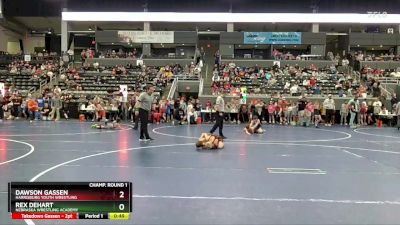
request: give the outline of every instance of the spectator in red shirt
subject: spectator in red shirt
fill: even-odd
[[[281,115],[281,123],[286,124],[287,126],[288,122],[288,103],[286,99],[284,98],[286,97],[282,97],[282,98],[280,106],[282,112]]]
[[[225,82],[224,87],[225,91],[229,93],[231,88],[231,86],[230,82]]]
[[[311,77],[309,81],[310,87],[313,88],[316,86],[317,80],[313,77]]]
[[[83,51],[82,49],[81,56],[83,62],[86,58],[86,51],[84,50]]]

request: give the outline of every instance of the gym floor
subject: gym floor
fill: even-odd
[[[133,181],[133,211],[131,220],[121,222],[92,220],[70,221],[28,221],[29,224],[254,224],[399,224],[400,217],[400,132],[393,128],[381,128],[367,127],[354,130],[339,126],[316,128],[265,125],[266,133],[258,135],[248,136],[242,130],[244,125],[224,125],[224,135],[228,137],[223,150],[196,150],[194,144],[202,132],[208,132],[212,125],[185,125],[179,126],[149,125],[150,135],[156,141],[139,143],[139,133],[126,125],[120,130],[99,130],[90,128],[90,123],[80,123],[76,121],[46,122],[7,121],[0,124],[0,224],[27,224],[25,221],[12,221],[7,210],[7,183],[11,181]]]

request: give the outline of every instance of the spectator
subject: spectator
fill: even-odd
[[[50,120],[49,115],[51,110],[48,103],[45,103],[43,108],[40,109],[40,111],[41,117],[43,121]]]
[[[290,93],[292,96],[296,96],[299,90],[299,87],[296,82],[290,89]]]
[[[195,51],[195,55],[196,65],[200,64],[199,63],[201,58],[201,54],[199,49],[197,47]]]
[[[214,64],[218,66],[220,65],[221,57],[220,52],[218,49],[214,55],[215,61],[215,63]]]
[[[270,102],[268,106],[268,110],[269,124],[275,124],[275,107],[276,109],[274,101],[270,101]]]
[[[342,103],[340,111],[341,118],[340,123],[342,125],[346,125],[347,127],[347,119],[349,108],[347,104],[346,103]]]
[[[400,130],[400,100],[396,105],[395,112],[396,117],[397,115],[397,129]]]
[[[382,102],[377,98],[376,98],[372,105],[373,107],[374,120],[377,121],[383,105],[382,106]]]
[[[319,85],[317,85],[314,90],[313,93],[315,95],[321,95],[321,89]]]
[[[350,116],[350,120],[349,122],[350,128],[356,128],[357,126],[356,122],[355,124],[354,122],[357,117],[358,112],[359,114],[360,107],[359,100],[357,95],[353,97],[355,98],[353,99],[351,99],[348,104],[349,106]]]
[[[243,123],[247,123],[249,120],[249,112],[248,108],[246,104],[242,104],[240,107],[239,111],[238,120],[238,124]]]
[[[325,126],[330,126],[334,124],[335,116],[335,102],[331,94],[329,94],[327,100],[326,98],[324,102],[323,103],[324,108],[325,106],[326,112]]]
[[[3,110],[4,102],[4,98],[2,93],[0,90],[0,122],[3,122],[4,118],[4,108]]]
[[[397,94],[396,93],[392,93],[391,103],[392,109],[394,109],[396,104],[397,104],[399,100],[398,101]]]
[[[55,96],[52,102],[51,106],[52,110],[49,115],[50,118],[48,119],[53,120],[54,118],[54,114],[56,114],[56,118],[55,121],[59,121],[60,119],[60,110],[62,106],[62,102],[58,94],[55,94]]]
[[[13,116],[15,119],[19,119],[20,115],[21,115],[21,111],[22,97],[19,93],[14,93],[11,99],[12,103],[12,108]]]
[[[381,88],[379,83],[378,82],[374,82],[376,83],[373,83],[372,88],[372,95],[373,97],[377,97],[381,96]]]
[[[305,110],[305,116],[306,126],[308,127],[310,123],[314,122],[312,120],[312,115],[314,112],[314,105],[312,101],[311,101],[307,103]]]
[[[367,115],[368,107],[366,102],[364,100],[361,104],[360,109],[360,113],[361,117],[360,115],[361,120],[359,121],[361,121],[360,124],[363,125],[367,125]]]
[[[320,121],[321,123],[322,117],[321,119],[320,103],[317,101],[315,101],[314,106],[314,119],[315,127],[318,128],[319,128],[318,125]]]
[[[305,111],[307,103],[306,97],[303,95],[302,95],[299,100],[297,104],[299,120],[300,120],[300,125],[302,126],[306,126],[306,120]]]
[[[28,107],[30,118],[30,122],[34,122],[32,121],[36,118],[35,117],[36,112],[38,112],[38,104],[35,99],[34,99],[30,97],[29,98],[28,103]]]

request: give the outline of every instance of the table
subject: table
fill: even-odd
[[[386,121],[387,121],[387,122],[389,126],[394,126],[392,125],[397,123],[398,122],[394,119],[398,117],[397,116],[396,114],[378,114],[378,116],[379,120]]]

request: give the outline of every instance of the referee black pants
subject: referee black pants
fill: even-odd
[[[150,137],[148,133],[148,123],[149,111],[145,110],[141,108],[139,110],[139,115],[141,123],[140,128],[140,139],[145,139],[143,138],[150,139]]]
[[[218,127],[219,129],[219,134],[220,136],[224,136],[222,132],[223,128],[223,126],[224,114],[219,112],[216,112],[215,119],[216,117],[216,121],[214,125],[210,131],[210,133],[214,133],[214,132]]]

